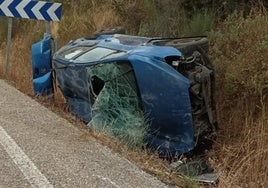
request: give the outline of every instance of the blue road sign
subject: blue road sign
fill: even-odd
[[[23,18],[34,19],[50,21],[59,21],[61,17],[62,8],[62,4],[60,3],[56,3],[40,1],[26,0],[0,0],[0,16],[14,17]]]

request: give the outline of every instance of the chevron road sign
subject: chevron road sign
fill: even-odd
[[[62,5],[61,3],[46,2],[42,1],[24,0],[0,0],[0,16],[14,17],[21,18],[36,19],[40,20],[53,21],[59,21],[61,17]]]
[[[40,20],[45,20],[46,22],[46,32],[49,33],[49,21],[58,21],[61,19],[62,5],[61,3],[47,2],[35,0],[0,0],[0,16],[4,16],[8,17],[8,32],[7,43],[6,64],[6,73],[9,72],[9,67],[10,67],[9,63],[10,55],[11,42],[12,22],[12,17],[21,18],[35,19]]]

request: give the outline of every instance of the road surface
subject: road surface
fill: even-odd
[[[109,187],[113,188],[142,187],[146,188],[149,187],[169,187],[154,177],[144,172],[123,157],[102,145],[95,139],[91,137],[86,133],[41,105],[37,102],[17,90],[0,79],[0,188],[7,188],[48,187]]]

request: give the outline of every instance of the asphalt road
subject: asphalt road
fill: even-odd
[[[109,187],[113,188],[142,187],[146,188],[149,187],[169,187],[151,175],[144,172],[123,157],[102,145],[95,139],[87,135],[81,130],[22,93],[0,79],[0,188],[9,188],[44,187]]]

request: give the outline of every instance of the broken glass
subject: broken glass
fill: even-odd
[[[103,132],[115,138],[117,138],[122,142],[126,143],[130,146],[142,146],[147,129],[146,120],[140,106],[140,100],[138,95],[136,82],[131,64],[125,61],[123,62],[116,62],[99,64],[94,66],[87,67],[87,74],[90,87],[90,101],[92,106],[91,109],[91,120],[88,124],[88,126],[95,130]]]

